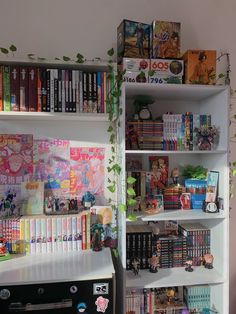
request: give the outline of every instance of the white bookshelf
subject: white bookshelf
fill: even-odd
[[[221,314],[228,314],[229,276],[229,197],[228,136],[229,114],[228,110],[229,104],[229,89],[225,86],[184,85],[168,84],[159,85],[144,83],[125,83],[122,90],[121,103],[123,110],[121,118],[121,128],[119,138],[120,145],[121,165],[125,168],[125,161],[127,156],[136,158],[138,155],[142,160],[143,170],[148,170],[148,158],[150,155],[169,156],[169,169],[188,164],[205,166],[208,170],[219,171],[220,175],[219,182],[219,196],[223,198],[223,207],[225,208],[218,213],[212,214],[197,210],[167,210],[155,215],[139,215],[138,222],[132,222],[127,220],[124,214],[120,214],[120,254],[124,270],[126,266],[126,224],[145,224],[149,221],[157,222],[160,221],[173,220],[189,222],[199,222],[207,227],[211,229],[211,251],[214,256],[214,269],[208,270],[201,266],[195,267],[193,273],[187,273],[184,268],[159,269],[155,274],[149,272],[149,270],[141,270],[137,277],[130,271],[124,271],[124,289],[127,288],[148,288],[189,285],[208,284],[211,286],[211,302]],[[148,95],[155,99],[153,104],[148,106],[154,118],[167,112],[180,113],[190,112],[201,114],[210,114],[212,119],[212,125],[219,127],[220,131],[219,145],[216,150],[210,151],[172,151],[134,150],[126,149],[125,144],[125,119],[132,116],[133,112],[133,100],[136,95]],[[119,199],[124,203],[126,202],[126,176],[124,170],[122,174],[121,188],[122,194]]]

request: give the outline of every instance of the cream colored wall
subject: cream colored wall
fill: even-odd
[[[107,49],[111,47],[116,47],[116,27],[123,18],[149,23],[154,19],[177,21],[182,22],[182,50],[191,49],[213,49],[230,52],[231,58],[231,78],[232,86],[236,89],[236,47],[235,34],[236,24],[235,20],[236,6],[235,0],[157,0],[54,0],[0,0],[0,46],[3,47],[15,44],[19,50],[16,56],[24,58],[27,53],[34,53],[38,56],[47,58],[60,57],[64,55],[73,57],[78,51],[88,58],[98,57],[105,58]],[[236,199],[232,203],[232,208],[230,222],[230,236],[231,240],[230,249],[230,295],[231,313],[235,314],[236,304],[236,265],[236,250],[234,244],[234,240],[236,236]],[[232,159],[236,157],[236,146],[232,146]],[[220,70],[224,69],[224,59],[219,66]]]

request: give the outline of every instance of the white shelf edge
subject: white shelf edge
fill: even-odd
[[[209,270],[202,266],[198,266],[192,268],[195,270],[191,273],[187,273],[184,267],[171,268],[165,269],[158,269],[158,273],[151,273],[148,269],[144,270],[140,270],[137,276],[134,275],[132,271],[126,271],[126,288],[153,288],[173,286],[195,285],[208,284],[219,284],[225,281],[224,277],[217,272],[214,268]]]
[[[157,214],[151,215],[143,215],[140,219],[143,221],[156,221],[175,220],[191,220],[218,219],[226,219],[225,214],[224,212],[214,213],[206,213],[202,211],[198,210],[184,210],[178,209],[180,210],[167,210],[163,212]]]
[[[198,150],[190,151],[173,151],[147,150],[126,150],[125,153],[128,154],[146,154],[159,155],[163,155],[170,154],[168,155],[175,154],[212,154],[224,154],[228,152],[226,149],[220,149],[222,150],[202,151],[196,151]]]
[[[2,112],[4,111],[0,112],[0,120],[27,120],[27,119],[40,121],[41,120],[54,121],[52,120],[59,121],[67,120],[86,121],[98,121],[105,122],[109,120],[108,118],[108,114],[102,113],[61,113],[39,112],[11,112],[13,111],[6,112]]]

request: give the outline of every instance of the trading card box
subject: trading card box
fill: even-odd
[[[184,71],[184,64],[183,60],[163,59],[151,59],[150,62],[150,68],[149,83],[160,84],[182,84]]]
[[[131,58],[123,58],[122,63],[119,67],[120,70],[126,70],[125,74],[124,75],[124,80],[127,82],[140,82],[144,83],[148,82],[148,72],[150,68],[150,61],[149,59]]]
[[[180,49],[181,37],[180,33],[181,29],[181,23],[177,22],[159,21],[153,21],[152,28],[152,57],[155,58],[180,58]]]
[[[195,84],[214,85],[216,81],[216,50],[189,50],[184,53],[183,59],[185,63],[185,72],[184,77],[185,75],[184,82],[187,84]]]
[[[123,20],[117,29],[117,48],[118,64],[122,63],[122,57],[141,58],[150,58],[150,37],[151,25],[128,20]]]

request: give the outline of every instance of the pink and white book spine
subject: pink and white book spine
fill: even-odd
[[[47,241],[46,245],[46,249],[47,253],[51,253],[52,251],[52,218],[47,218],[46,221],[46,232],[47,230],[46,237]]]
[[[71,216],[68,216],[67,219],[67,251],[72,251],[72,221]]]
[[[76,237],[77,247],[77,251],[81,251],[82,249],[82,221],[81,217],[83,216],[77,216],[77,228]]]
[[[36,252],[36,221],[33,217],[31,220],[30,218],[30,250],[31,254],[35,254]]]
[[[67,247],[68,249],[67,242],[67,217],[62,217],[62,250],[63,252],[67,252]]]
[[[62,243],[62,219],[63,218],[59,217],[57,219],[57,250],[58,252],[62,252],[62,246],[63,248]]]
[[[47,219],[43,218],[41,220],[41,241],[42,239],[41,247],[41,251],[42,253],[46,253],[47,251],[47,235],[46,220]]]
[[[41,220],[40,218],[36,218],[36,228],[35,226],[36,234],[36,254],[39,253],[41,253],[42,240],[41,235]]]
[[[72,216],[72,251],[76,251],[77,249],[77,243],[76,239],[77,235],[77,220],[76,216]]]
[[[61,230],[59,228],[59,223],[57,226],[57,219],[58,218],[54,217],[52,219],[52,233],[51,231],[52,235],[52,251],[53,253],[58,251],[58,235],[57,230]]]

